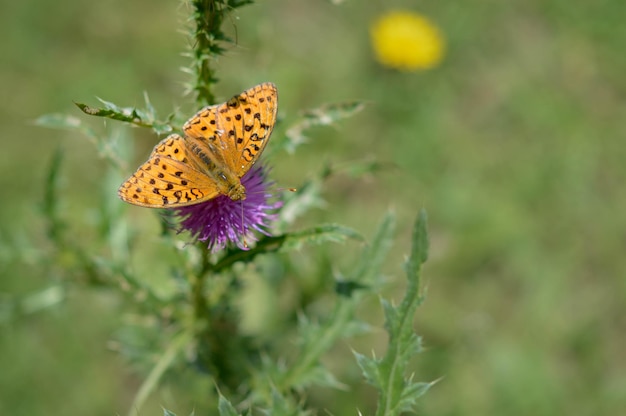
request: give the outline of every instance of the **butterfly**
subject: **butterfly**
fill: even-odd
[[[156,208],[173,208],[194,205],[224,194],[234,201],[245,200],[246,190],[240,180],[250,169],[262,153],[269,139],[276,121],[278,99],[276,85],[266,82],[251,88],[221,104],[205,107],[183,125],[184,137],[172,133],[155,146],[147,161],[119,187],[118,195],[124,201],[137,206]]]

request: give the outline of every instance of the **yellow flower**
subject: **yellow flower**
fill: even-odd
[[[400,70],[409,71],[432,68],[441,62],[444,52],[444,41],[438,28],[429,20],[425,17],[409,11],[393,11],[380,17],[372,26],[370,31],[372,44],[377,60],[383,65]]]

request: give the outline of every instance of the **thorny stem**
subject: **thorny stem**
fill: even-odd
[[[216,83],[215,70],[211,67],[212,59],[221,54],[223,50],[220,44],[224,37],[221,27],[226,7],[222,0],[192,0],[193,18],[195,26],[193,36],[194,41],[192,53],[193,61],[192,65],[195,79],[194,91],[196,96],[195,101],[201,106],[214,104],[215,98],[211,86]],[[210,348],[215,348],[212,324],[215,319],[212,313],[212,307],[208,303],[204,292],[206,278],[214,272],[214,266],[211,262],[209,252],[203,248],[201,268],[191,276],[191,299],[193,306],[193,314],[196,325],[196,334],[199,344],[207,343]],[[205,367],[212,367],[210,357],[197,357]]]
[[[208,356],[202,353],[207,348],[215,348],[214,343],[214,334],[212,322],[215,319],[212,312],[212,308],[207,301],[205,294],[205,282],[207,277],[212,274],[213,267],[208,250],[202,250],[201,269],[189,277],[192,279],[191,288],[191,297],[192,297],[195,333],[198,347],[198,355],[197,359],[202,367],[206,368],[213,373],[215,373],[210,355]]]
[[[192,55],[194,60],[193,67],[195,78],[195,84],[193,88],[196,95],[196,101],[200,106],[211,105],[215,103],[215,97],[212,91],[212,85],[217,82],[215,71],[211,66],[212,60],[224,53],[223,42],[233,42],[221,29],[225,16],[233,10],[253,2],[252,0],[193,0],[191,5],[194,9],[193,18],[195,25],[194,32],[192,36],[194,41]]]
[[[207,322],[211,320],[210,313],[210,308],[207,302],[204,291],[204,285],[206,277],[211,273],[213,266],[211,262],[207,250],[202,251],[202,260],[201,269],[191,277],[192,281],[191,288],[192,293],[191,294],[194,312],[194,320],[199,321],[206,320]]]
[[[154,391],[159,381],[175,359],[190,341],[190,334],[187,332],[182,332],[175,337],[164,352],[159,358],[155,366],[153,367],[148,376],[144,381],[134,398],[128,414],[129,416],[133,416],[139,414],[142,407],[151,392]]]
[[[221,26],[226,8],[226,6],[221,0],[193,0],[195,28],[193,53],[194,59],[196,82],[194,89],[196,96],[196,102],[201,105],[210,105],[215,103],[215,98],[211,86],[217,82],[214,69],[211,66],[211,59],[221,54],[223,50],[219,43],[224,40],[224,35],[221,30]]]
[[[225,306],[229,303],[226,295],[212,301],[207,300],[205,291],[207,278],[216,278],[220,270],[218,266],[228,262],[225,258],[217,264],[212,263],[209,251],[203,248],[202,264],[192,277],[191,291],[190,296],[193,303],[193,311],[199,363],[215,376],[219,384],[235,386],[240,383],[231,376],[241,373],[243,362],[235,358],[245,352],[246,348],[234,342],[235,337],[228,337],[228,333],[236,333],[238,324],[231,309]],[[195,82],[193,88],[196,103],[202,106],[215,104],[215,98],[212,88],[217,81],[215,70],[212,66],[213,60],[224,52],[223,43],[232,41],[224,34],[221,28],[225,18],[232,10],[253,2],[249,0],[192,0],[193,16],[195,27],[192,36],[194,40],[191,55],[193,59],[192,66]]]
[[[246,347],[237,336],[238,332],[238,323],[237,316],[229,306],[230,296],[227,291],[222,293],[218,296],[211,296],[212,301],[208,301],[205,288],[207,279],[218,279],[230,277],[219,275],[211,258],[209,250],[204,247],[201,267],[192,278],[192,296],[194,308],[194,322],[195,342],[197,346],[197,364],[213,376],[217,384],[223,391],[234,390],[241,382],[239,376],[245,368]]]

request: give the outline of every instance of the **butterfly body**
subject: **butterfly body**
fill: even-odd
[[[235,201],[246,199],[245,188],[241,183],[240,179],[232,170],[227,168],[226,163],[220,156],[220,153],[210,145],[207,147],[212,151],[206,152],[191,139],[188,145],[191,151],[199,160],[196,164],[202,168],[202,172],[213,181],[219,193],[226,196]]]
[[[183,207],[206,201],[224,194],[234,201],[245,200],[246,189],[241,183],[241,178],[254,164],[267,144],[276,120],[277,104],[277,90],[273,83],[264,83],[245,91],[222,104],[205,107],[183,125],[184,137],[173,133],[156,145],[147,161],[119,187],[118,194],[125,202],[144,207],[163,208]]]

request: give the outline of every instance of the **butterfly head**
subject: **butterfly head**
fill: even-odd
[[[228,190],[227,194],[226,194],[231,200],[236,201],[245,200],[246,198],[246,190],[244,186],[240,183],[236,183],[231,186]]]

